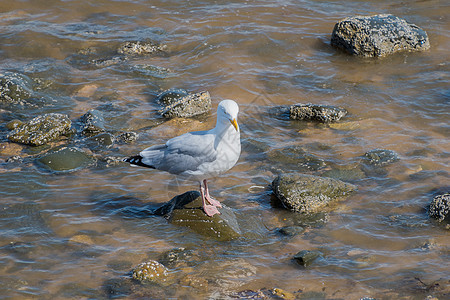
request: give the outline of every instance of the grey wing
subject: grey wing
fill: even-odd
[[[217,157],[217,153],[214,147],[214,136],[205,132],[196,132],[192,133],[188,133],[174,138],[170,140],[164,145],[154,146],[146,149],[139,154],[144,157],[143,162],[153,166],[158,169],[166,171],[175,174],[179,174],[188,171],[196,171],[202,163],[214,161]]]

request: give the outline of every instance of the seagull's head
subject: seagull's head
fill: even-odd
[[[238,105],[235,101],[231,100],[227,99],[229,100],[224,100],[219,103],[217,111],[217,124],[221,123],[230,124],[235,128],[238,133],[239,131],[239,127],[237,122],[237,118],[239,110],[239,106]]]

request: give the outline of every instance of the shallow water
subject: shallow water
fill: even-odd
[[[23,161],[5,162],[10,154],[0,157],[0,192],[2,211],[0,215],[0,294],[5,298],[82,298],[133,297],[126,287],[111,295],[114,280],[126,277],[133,266],[150,259],[158,260],[162,253],[177,247],[192,249],[199,258],[193,267],[172,270],[175,278],[170,287],[143,287],[137,292],[155,298],[224,298],[240,291],[279,288],[306,299],[313,297],[355,299],[370,297],[381,299],[422,299],[429,295],[448,293],[450,242],[449,231],[427,217],[426,208],[437,189],[448,189],[449,175],[449,40],[448,4],[443,1],[348,1],[344,3],[324,1],[151,1],[15,1],[5,0],[0,3],[0,70],[18,72],[51,84],[40,91],[39,106],[5,107],[0,110],[1,143],[7,141],[5,123],[15,118],[27,120],[41,113],[60,112],[75,120],[91,108],[104,111],[108,130],[115,132],[132,130],[141,134],[137,142],[103,149],[95,153],[96,157],[114,156],[123,157],[188,130],[213,126],[215,117],[213,113],[182,126],[171,123],[162,124],[154,98],[162,89],[183,88],[193,92],[209,90],[215,108],[220,100],[230,98],[239,102],[243,149],[239,163],[222,177],[209,181],[214,196],[236,211],[245,237],[232,242],[219,242],[202,237],[186,229],[172,226],[161,217],[146,217],[138,211],[147,204],[156,205],[197,186],[160,171],[131,168],[125,164],[107,165],[100,159],[90,167],[72,172],[51,173],[34,162],[41,149],[19,147]],[[273,205],[268,186],[280,171],[300,171],[318,175],[337,169],[356,169],[364,153],[377,148],[393,150],[399,154],[400,161],[349,179],[359,189],[329,214],[325,223],[311,224],[305,233],[291,238],[283,237],[271,229],[298,223],[294,214]],[[334,24],[348,15],[391,13],[418,25],[428,32],[432,49],[426,52],[397,54],[384,59],[357,59],[335,50],[328,44]],[[350,113],[339,124],[328,126],[287,120],[275,107],[296,103],[314,103],[345,107]],[[92,59],[111,59],[120,43],[139,40],[168,44],[169,54],[131,57],[109,65],[93,66]],[[327,167],[317,170],[299,170],[297,165],[268,161],[268,152],[297,144],[307,152],[325,161]],[[294,253],[304,250],[318,249],[325,255],[306,269],[291,261]],[[191,286],[180,279],[187,276],[208,278],[207,287]],[[92,56],[79,54],[86,49],[96,49]],[[428,288],[436,281],[440,287]],[[74,242],[81,237],[84,243]]]

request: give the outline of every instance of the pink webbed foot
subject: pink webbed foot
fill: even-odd
[[[216,214],[220,214],[220,213],[217,208],[216,206],[210,205],[204,205],[203,208],[204,212],[210,217],[214,216]]]
[[[217,200],[216,200],[208,195],[205,196],[207,197],[205,197],[208,202],[213,206],[218,208],[222,208],[222,207],[221,203]]]

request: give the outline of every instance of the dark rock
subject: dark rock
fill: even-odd
[[[104,132],[91,137],[87,139],[88,141],[88,147],[95,149],[99,148],[108,147],[114,144],[115,138],[112,134],[105,132]]]
[[[103,115],[100,111],[92,109],[82,116],[80,117],[81,129],[83,133],[87,136],[92,136],[105,131],[105,122],[103,116]]]
[[[430,217],[435,218],[440,222],[445,221],[450,224],[450,213],[449,215],[450,207],[450,193],[446,193],[441,195],[435,196],[431,202],[428,212]]]
[[[164,91],[159,94],[158,95],[156,99],[160,104],[165,106],[170,105],[177,102],[180,98],[187,96],[189,94],[186,90],[182,89],[171,89]]]
[[[172,118],[176,117],[185,118],[191,117],[199,115],[206,113],[210,111],[212,107],[211,100],[209,92],[198,92],[200,93],[190,94],[180,98],[175,102],[168,105],[159,111],[163,117],[168,118]]]
[[[302,213],[318,213],[323,211],[326,207],[340,199],[347,196],[352,192],[356,190],[356,186],[335,179],[310,175],[289,173],[287,174],[281,174],[273,181],[272,186],[274,193],[284,206],[290,210]]]
[[[284,169],[288,166],[291,169],[301,171],[315,171],[320,169],[326,166],[325,161],[318,157],[305,151],[302,146],[292,145],[284,148],[278,149],[274,149],[268,152],[267,156],[270,162],[276,167],[279,165]]]
[[[219,240],[231,240],[241,236],[241,232],[235,215],[231,209],[222,204],[223,207],[218,209],[221,214],[217,214],[211,217],[207,216],[202,209],[202,203],[200,193],[196,191],[191,191],[175,197],[167,203],[154,211],[154,214],[159,215],[165,215],[168,219],[170,223],[187,227],[200,234]]]
[[[115,137],[116,141],[121,144],[126,144],[131,143],[137,140],[139,136],[138,133],[134,132],[124,132],[122,133],[121,133]]]
[[[30,98],[32,95],[32,80],[26,76],[18,73],[7,72],[0,75],[0,103],[17,104],[24,104],[26,99]]]
[[[299,264],[305,267],[309,266],[312,263],[318,258],[322,256],[322,253],[318,251],[308,250],[302,250],[295,254],[293,258]]]
[[[292,237],[302,233],[305,231],[305,228],[300,226],[286,226],[279,229],[277,231],[283,235]]]
[[[67,115],[52,113],[49,114],[41,115],[17,127],[7,135],[10,141],[37,146],[43,145],[58,139],[62,136],[72,133],[71,128],[71,122]]]
[[[138,74],[154,78],[163,79],[173,76],[173,71],[167,68],[148,64],[137,64],[139,65],[135,65],[131,68]]]
[[[75,148],[70,148],[64,147],[50,154],[46,154],[38,159],[39,162],[50,169],[56,171],[64,171],[78,169],[87,166],[93,162],[93,159],[84,152]]]
[[[166,266],[170,268],[179,267],[181,263],[182,264],[187,264],[187,260],[193,257],[193,251],[185,248],[180,247],[182,248],[176,248],[164,253],[159,262]]]
[[[153,54],[164,53],[168,52],[168,46],[164,44],[157,44],[149,42],[142,42],[136,41],[138,42],[126,42],[119,46],[120,47],[116,50],[119,54],[130,55],[146,55]]]
[[[289,113],[290,119],[298,120],[315,121],[326,123],[330,122],[334,122],[339,120],[348,113],[346,109],[337,107],[325,105],[307,104],[297,104],[290,107],[290,111]]]
[[[417,26],[406,22],[405,20],[389,14],[380,14],[371,16],[357,16],[346,18],[337,23],[334,28],[331,39],[331,44],[348,52],[353,55],[368,57],[382,57],[400,51],[421,51],[429,49],[430,45],[427,34],[424,30]]]
[[[398,155],[395,151],[383,149],[374,149],[364,154],[365,158],[369,164],[377,166],[383,166],[394,162],[399,160],[399,156]]]
[[[127,58],[116,56],[112,57],[106,58],[96,59],[91,60],[91,64],[92,64],[97,67],[107,67],[121,63],[127,60],[125,59]]]

